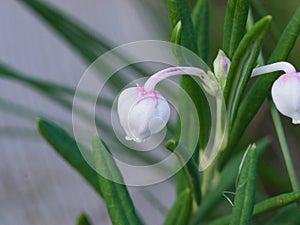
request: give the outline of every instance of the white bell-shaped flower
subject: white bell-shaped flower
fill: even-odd
[[[121,125],[126,133],[126,140],[132,140],[136,142],[142,142],[148,138],[152,135],[158,133],[165,127],[170,116],[170,108],[168,103],[164,97],[160,95],[159,91],[153,90],[149,91],[145,91],[144,87],[138,87],[140,86],[126,89],[121,93],[118,99],[118,113]]]
[[[279,112],[286,116],[292,118],[292,122],[295,124],[300,124],[300,73],[294,72],[293,73],[289,73],[281,75],[273,84],[271,92],[274,103]]]
[[[296,72],[296,70],[292,64],[282,61],[284,62],[278,62],[256,68],[252,71],[252,77],[277,71],[284,71],[285,73],[278,78],[273,84],[271,92],[274,104],[279,112],[286,116],[291,118],[294,124],[300,124],[300,73]]]
[[[139,86],[125,89],[120,95],[118,99],[118,115],[122,126],[126,134],[126,140],[132,140],[136,142],[142,142],[152,135],[160,132],[165,127],[170,116],[170,110],[168,102],[166,100],[155,88],[158,82],[169,77],[187,74],[199,77],[205,90],[212,95],[219,95],[219,85],[214,77],[214,74],[208,74],[200,68],[192,67],[171,67],[160,71],[151,76],[145,83],[144,86]]]

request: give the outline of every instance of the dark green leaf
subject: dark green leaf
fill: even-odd
[[[192,21],[191,14],[187,0],[169,0],[168,2],[169,10],[169,14],[172,24],[172,29],[176,26],[179,21],[180,21],[182,26],[181,37],[181,43],[177,43],[189,49],[194,52],[197,52],[197,46],[196,35]]]
[[[254,205],[253,216],[255,216],[280,208],[282,208],[296,202],[300,202],[300,191],[296,191],[298,192],[294,192],[282,194],[265,200]],[[226,225],[230,223],[231,219],[231,215],[227,215],[208,224],[211,225]]]
[[[245,130],[252,119],[270,92],[271,87],[273,83],[277,78],[281,74],[275,73],[272,74],[259,76],[252,87],[246,94],[242,101],[238,110],[237,115],[230,133],[228,145],[226,152],[225,150],[226,156],[222,159],[221,168],[224,164],[230,157],[230,152],[234,150],[234,147],[240,139]],[[294,46],[300,32],[300,6],[284,31],[269,61],[268,62],[270,63],[283,60],[286,60],[293,47]]]
[[[197,39],[197,46],[200,58],[201,57],[207,64],[209,53],[209,9],[208,0],[198,0],[192,12],[192,19],[195,29],[195,31]]]
[[[242,38],[246,29],[246,23],[250,4],[250,0],[229,0],[228,3],[226,11],[225,21],[224,26],[223,45],[223,49],[227,54],[231,59]]]
[[[185,225],[189,223],[189,220],[192,213],[192,203],[193,203],[191,190],[187,189],[184,189],[178,197],[175,203],[171,209],[168,214],[165,223],[164,221],[164,225]]]
[[[114,225],[138,225],[142,224],[141,220],[136,213],[134,206],[127,189],[125,185],[120,183],[116,183],[104,177],[111,178],[120,182],[124,182],[121,174],[111,154],[100,138],[97,136],[93,136],[93,146],[94,158],[97,170],[101,173],[98,177],[100,186],[111,220]]]
[[[226,82],[224,93],[224,97],[226,101],[227,108],[229,115],[229,119],[231,125],[234,120],[235,115],[239,105],[240,101],[245,89],[253,69],[255,66],[259,55],[262,42],[266,32],[270,24],[271,20],[271,16],[266,16],[255,24],[243,38],[237,48],[233,56],[232,61]]]
[[[38,119],[37,123],[38,127],[40,133],[45,139],[56,151],[60,156],[70,164],[73,168],[79,172],[82,176],[95,190],[100,196],[101,194],[100,187],[98,181],[98,175],[94,169],[90,167],[86,160],[82,156],[76,142],[73,137],[72,137],[64,130],[58,126],[51,122],[43,119]]]
[[[256,148],[254,144],[248,148],[242,161],[241,168],[237,184],[236,190],[236,194],[234,200],[234,204],[232,212],[232,217],[229,225],[247,225],[251,224],[252,219],[252,215],[255,201],[256,186],[257,172],[257,159]]]
[[[194,31],[188,6],[187,1],[183,0],[169,0],[168,2],[171,20],[176,21],[175,26],[173,30],[172,39],[176,44],[180,44],[185,47],[193,50],[191,43],[194,42],[193,36]],[[209,135],[210,127],[210,112],[208,102],[204,93],[197,83],[192,78],[187,76],[182,78],[181,85],[191,97],[197,109],[200,124],[199,145],[201,149],[204,149],[207,143]],[[185,140],[189,140],[189,138],[194,136],[189,134],[193,133],[197,129],[198,129],[195,125],[195,121],[188,116],[182,117],[188,119],[180,123],[185,124],[188,129],[183,134]],[[178,180],[178,184],[177,189],[179,193],[186,188],[186,184],[184,182],[184,175],[181,170],[177,175]],[[181,94],[179,99],[180,105],[179,109],[181,115],[185,113],[191,113],[186,111],[186,100]],[[194,157],[198,164],[198,154],[199,152],[197,148]],[[180,62],[184,62],[184,59],[181,59],[180,53],[176,53],[178,57]],[[183,36],[187,36],[191,38],[190,40],[186,39],[183,39]],[[190,143],[189,141],[186,142]]]

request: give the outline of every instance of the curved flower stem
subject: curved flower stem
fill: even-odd
[[[157,84],[158,83],[162,80],[172,76],[182,75],[187,74],[197,76],[202,80],[204,84],[208,85],[212,82],[210,78],[208,76],[205,71],[199,68],[193,67],[172,67],[165,69],[158,72],[152,75],[146,82],[144,86],[144,88],[146,91],[150,91],[154,89]]]
[[[280,117],[280,116],[272,101],[268,101],[270,102],[270,109],[272,117],[275,127],[279,141],[283,155],[284,159],[287,169],[289,177],[293,191],[295,191],[299,190],[299,185],[295,170],[293,164],[289,150],[284,131]]]
[[[289,73],[296,72],[296,70],[293,65],[287,62],[281,61],[283,62],[278,62],[271,64],[270,64],[253,69],[251,76],[252,77],[260,75],[277,71],[284,71],[285,73]]]

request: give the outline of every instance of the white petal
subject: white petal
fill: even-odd
[[[291,73],[289,74],[285,74],[279,77],[274,83],[272,87],[272,97],[276,107],[280,113],[281,112],[284,115],[289,117],[293,119],[293,123],[299,123],[300,121],[300,74],[298,73]]]
[[[136,139],[140,140],[144,140],[148,138],[153,134],[160,132],[164,127],[169,119],[170,113],[170,109],[168,104],[166,100],[162,96],[158,96],[157,105],[152,97],[147,97],[136,103],[130,110],[128,119],[129,123],[129,133]]]
[[[118,114],[121,126],[122,126],[126,134],[126,140],[132,140],[132,138],[129,130],[128,117],[129,111],[130,111],[132,106],[136,103],[139,97],[139,94],[136,87],[131,87],[133,88],[128,88],[124,90],[123,91],[119,96],[118,99]]]

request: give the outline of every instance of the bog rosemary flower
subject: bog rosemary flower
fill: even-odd
[[[216,95],[219,87],[218,82],[201,69],[193,67],[171,67],[158,72],[150,77],[143,86],[131,87],[123,90],[118,99],[118,112],[120,123],[126,134],[126,140],[132,140],[136,142],[143,142],[152,135],[161,131],[166,125],[170,116],[170,108],[168,102],[155,88],[156,84],[162,80],[172,76],[187,74],[199,77],[202,82],[204,88],[212,95]]]
[[[126,140],[132,140],[136,142],[142,142],[153,134],[157,133],[163,129],[169,119],[170,115],[170,109],[168,104],[165,98],[157,91],[153,89],[153,90],[146,91],[144,87],[137,85],[137,87],[132,87],[124,90],[120,95],[118,101],[118,111],[120,122],[126,134]]]
[[[280,76],[273,84],[271,91],[272,97],[275,105],[278,111],[284,115],[292,119],[292,123],[296,124],[300,124],[300,73],[296,71],[294,67],[290,63],[286,62],[279,62],[260,67],[253,70],[252,76],[255,76],[276,71],[284,71],[285,73]]]

